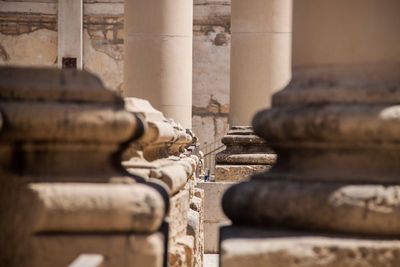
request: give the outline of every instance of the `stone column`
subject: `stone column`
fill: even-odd
[[[294,3],[293,79],[287,87],[273,96],[272,108],[259,112],[253,119],[255,132],[266,139],[278,155],[278,162],[269,172],[253,176],[251,180],[231,187],[224,196],[223,209],[234,225],[221,230],[222,266],[250,266],[299,267],[398,266],[400,261],[400,223],[399,177],[400,171],[400,114],[399,106],[400,100],[400,35],[397,28],[400,23],[400,2],[395,0],[333,1],[303,0]]]
[[[274,163],[275,157],[264,140],[255,135],[250,125],[252,116],[263,107],[270,106],[271,95],[288,83],[290,78],[292,13],[292,0],[252,0],[248,1],[232,0],[231,9],[232,37],[231,60],[230,124],[232,129],[221,141],[227,146],[226,150],[216,156],[216,181],[238,181],[249,175],[266,170]]]
[[[231,54],[230,115],[229,120],[231,126],[247,126],[251,124],[251,119],[257,111],[270,105],[271,97],[273,93],[285,86],[290,79],[292,11],[292,0],[232,0],[231,7],[231,28],[232,32],[231,47]]]
[[[65,68],[82,69],[83,63],[83,0],[74,0],[62,1],[58,1],[58,66],[61,68]]]
[[[126,172],[120,164],[120,155],[129,142],[137,139],[143,131],[143,124],[135,116],[124,109],[124,102],[115,92],[105,89],[98,78],[88,73],[74,70],[27,68],[4,68],[0,69],[0,118],[0,148],[0,266],[36,267],[67,266],[79,255],[88,252],[103,255],[107,260],[107,266],[146,266],[159,267],[163,266],[166,233],[161,233],[160,228],[164,223],[168,205],[167,193],[160,186],[143,182]]]
[[[173,119],[185,128],[191,128],[192,98],[192,40],[193,6],[193,0],[177,0],[173,1],[167,0],[132,0],[125,2],[125,35],[124,85],[126,96],[132,96],[149,100],[155,108],[164,113],[166,117]]]

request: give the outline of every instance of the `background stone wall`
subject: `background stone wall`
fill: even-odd
[[[229,66],[230,44],[230,0],[194,0],[194,22],[193,33],[194,37],[193,52],[193,129],[200,138],[202,145],[211,143],[225,134],[228,129],[227,121],[229,109]],[[47,66],[57,66],[57,0],[0,0],[0,64]],[[97,74],[101,77],[106,86],[123,93],[123,4],[123,0],[84,0],[83,64],[85,69]]]

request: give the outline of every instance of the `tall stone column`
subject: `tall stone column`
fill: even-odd
[[[253,176],[251,180],[231,187],[224,196],[223,209],[234,225],[221,230],[222,266],[326,267],[371,266],[399,266],[400,258],[399,190],[400,158],[400,108],[400,35],[397,28],[400,23],[400,2],[395,0],[335,1],[299,0],[294,5],[293,79],[287,87],[273,96],[272,108],[259,112],[253,120],[255,132],[266,139],[278,155],[277,163],[269,172]]]
[[[126,95],[146,99],[157,109],[164,113],[166,117],[173,119],[185,128],[191,128],[192,100],[192,35],[193,13],[193,0],[177,0],[173,1],[167,0],[131,0],[125,2],[125,35],[124,84]]]
[[[292,0],[232,0],[231,7],[231,28],[232,32],[231,47],[231,54],[230,115],[229,120],[231,126],[250,126],[252,117],[257,111],[270,105],[271,97],[273,93],[285,86],[290,79],[291,54]]]
[[[270,104],[272,94],[288,83],[291,73],[291,54],[292,0],[251,0],[247,1],[237,0],[232,0],[231,7],[232,40],[231,59],[230,124],[232,128],[221,141],[227,146],[226,150],[216,156],[216,181],[238,181],[249,175],[266,170],[275,162],[275,156],[264,140],[255,135],[250,125],[252,116],[261,109]]]

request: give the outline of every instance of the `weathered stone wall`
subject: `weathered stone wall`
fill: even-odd
[[[193,130],[200,139],[202,145],[213,142],[215,138],[221,138],[228,130],[229,96],[229,78],[230,38],[230,0],[196,0],[194,6],[194,48],[193,55],[194,59],[193,72]]]
[[[194,7],[193,98],[193,128],[200,140],[201,144],[210,143],[218,137],[222,137],[228,130],[227,120],[229,109],[229,67],[230,45],[230,0],[194,0]],[[0,0],[0,64],[53,66],[57,65],[57,0],[50,0],[37,1],[31,0]],[[84,7],[83,62],[84,68],[100,76],[107,87],[123,93],[123,15],[124,7],[123,0],[84,0]]]

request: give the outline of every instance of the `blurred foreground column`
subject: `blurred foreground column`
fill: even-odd
[[[162,267],[165,260],[165,244],[167,233],[160,230],[165,221],[168,202],[166,191],[156,184],[144,182],[123,170],[119,156],[129,143],[139,138],[143,130],[143,125],[137,117],[125,110],[123,100],[112,91],[105,89],[98,78],[88,73],[72,70],[25,68],[4,68],[0,70],[0,155],[0,266],[17,267],[42,267],[67,266],[81,254],[97,254],[105,257],[105,266],[112,267],[139,266]]]
[[[185,128],[191,129],[192,99],[192,36],[193,14],[193,0],[132,0],[125,2],[125,34],[124,85],[126,96],[146,99],[157,109],[164,113],[166,117],[173,119]]]
[[[257,114],[253,121],[255,132],[265,138],[278,155],[278,161],[270,172],[253,176],[250,181],[233,186],[224,194],[223,209],[234,225],[221,230],[221,261],[223,267],[242,266],[300,267],[399,266],[400,258],[400,242],[397,238],[400,234],[400,189],[399,185],[400,163],[400,74],[400,35],[397,30],[400,20],[400,2],[395,0],[337,1],[299,0],[294,3],[293,79],[287,87],[274,95],[272,107]]]

